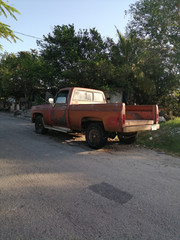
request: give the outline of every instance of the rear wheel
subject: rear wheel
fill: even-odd
[[[135,142],[137,138],[137,132],[134,132],[130,133],[118,133],[118,137],[120,141],[121,142],[127,144],[131,144]]]
[[[47,132],[47,130],[48,129],[44,128],[43,117],[39,115],[39,116],[36,117],[35,122],[35,129],[36,133],[41,134],[43,134]]]
[[[86,132],[86,141],[89,146],[94,149],[98,149],[103,147],[106,143],[107,142],[107,138],[105,134],[105,132],[103,128],[100,124],[96,123],[92,123],[87,127]]]

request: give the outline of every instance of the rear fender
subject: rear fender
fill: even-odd
[[[83,118],[81,122],[81,126],[82,130],[88,129],[86,128],[92,123],[99,123],[99,126],[100,124],[103,128],[104,130],[104,125],[102,121],[102,119],[98,118]]]

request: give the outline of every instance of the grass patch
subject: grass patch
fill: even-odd
[[[138,137],[137,142],[138,144],[148,148],[157,149],[163,151],[167,153],[174,154],[178,156],[180,156],[180,118],[176,118],[176,119],[165,122],[160,124],[160,129],[156,131],[145,132],[141,132]]]

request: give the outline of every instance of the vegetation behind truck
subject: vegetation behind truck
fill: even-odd
[[[85,132],[86,140],[87,144],[92,148],[97,149],[103,147],[106,143],[108,138],[114,138],[118,136],[120,141],[126,143],[130,143],[134,142],[139,131],[155,130],[159,129],[158,119],[159,113],[157,105],[127,106],[123,103],[107,103],[104,93],[99,90],[75,87],[71,88],[64,88],[59,91],[54,99],[50,97],[48,104],[33,106],[31,110],[31,118],[33,123],[35,123],[35,129],[37,133],[44,133],[49,129],[68,133],[73,131],[80,132]]]

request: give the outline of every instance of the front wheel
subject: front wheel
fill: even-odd
[[[43,134],[47,132],[47,129],[44,128],[43,117],[39,115],[39,116],[36,117],[35,122],[35,129],[36,133],[41,134]]]
[[[96,123],[92,123],[87,127],[86,132],[86,141],[89,146],[94,149],[98,149],[103,147],[106,143],[107,142],[107,138],[105,134],[105,132],[103,128],[100,124]]]

